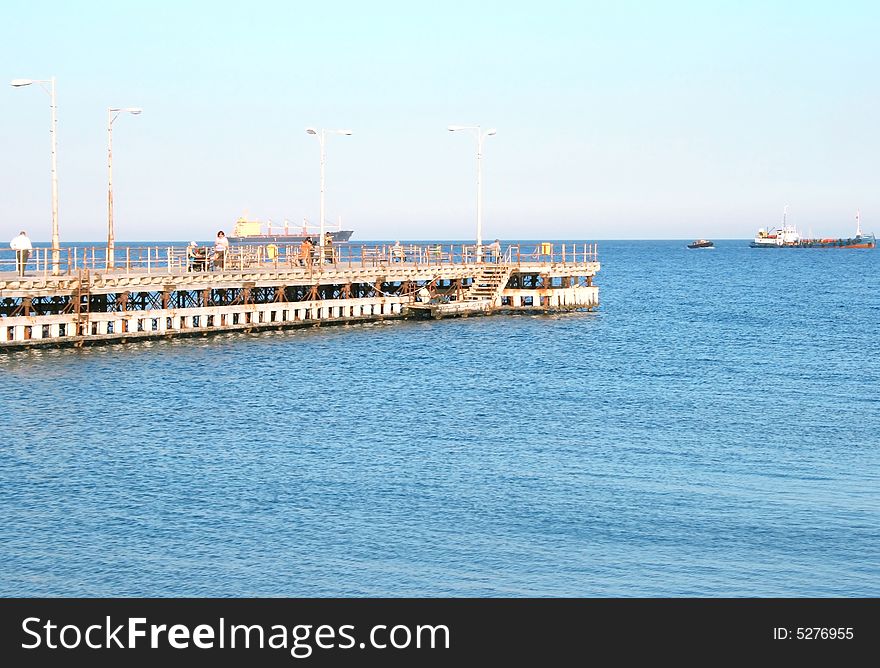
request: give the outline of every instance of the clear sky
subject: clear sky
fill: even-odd
[[[748,238],[760,227],[778,223],[785,203],[802,231],[825,235],[853,233],[855,208],[861,207],[864,228],[880,233],[880,190],[877,186],[880,106],[880,3],[791,1],[487,2],[218,2],[44,2],[4,0],[0,22],[0,66],[6,79],[57,77],[59,221],[62,242],[106,239],[107,106],[142,106],[143,115],[120,117],[113,126],[116,236],[119,241],[208,239],[246,212],[251,218],[318,222],[320,150],[305,128],[352,128],[353,136],[327,138],[326,217],[356,231],[354,239],[472,239],[476,225],[475,138],[445,130],[448,124],[480,124],[499,132],[486,140],[484,159],[484,238]],[[0,93],[0,233],[10,238],[24,227],[36,241],[50,237],[49,98],[39,87],[13,88],[4,83]]]

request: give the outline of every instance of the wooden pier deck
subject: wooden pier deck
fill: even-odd
[[[473,246],[407,246],[404,255],[392,253],[390,246],[338,246],[326,263],[314,258],[300,260],[297,247],[238,247],[214,267],[195,266],[182,247],[127,248],[120,267],[107,267],[99,248],[63,249],[55,266],[49,249],[38,249],[21,277],[14,270],[14,257],[0,253],[0,351],[40,346],[76,346],[151,338],[202,335],[226,331],[273,329],[407,317],[446,317],[516,311],[543,312],[598,307],[598,290],[592,280],[600,268],[595,245],[540,246],[536,248],[508,247],[500,257],[477,257]]]

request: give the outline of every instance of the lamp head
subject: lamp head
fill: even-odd
[[[491,136],[496,135],[497,131],[497,130],[493,128],[488,130],[487,129],[486,136]]]
[[[306,128],[306,132],[311,135],[317,135],[317,131],[315,128],[309,127],[310,128]]]
[[[13,79],[10,85],[14,87],[21,87],[31,85],[33,82],[33,80],[27,79]]]

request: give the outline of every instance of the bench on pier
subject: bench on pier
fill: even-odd
[[[452,261],[451,260],[450,254],[443,251],[442,246],[437,245],[435,246],[429,246],[424,249],[425,256],[425,260],[430,263],[433,262],[439,263]]]
[[[378,266],[385,262],[385,256],[381,248],[373,247],[375,248],[364,247],[362,250],[362,261],[365,266]]]
[[[231,250],[227,255],[225,266],[228,269],[243,269],[257,267],[261,266],[262,262],[259,252],[255,249],[249,249],[247,250]]]

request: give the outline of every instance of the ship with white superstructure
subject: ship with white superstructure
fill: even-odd
[[[783,221],[781,227],[769,229],[760,228],[754,240],[748,245],[753,248],[829,248],[852,249],[872,249],[876,247],[876,239],[874,234],[862,233],[860,211],[856,212],[856,235],[846,238],[808,238],[802,237],[795,226],[788,222],[788,205],[783,210]]]

